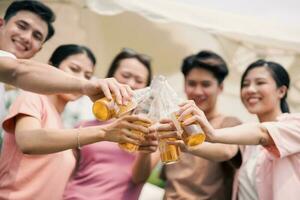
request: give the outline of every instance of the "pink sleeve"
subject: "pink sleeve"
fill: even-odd
[[[285,157],[300,152],[300,114],[286,114],[279,118],[279,121],[275,122],[267,122],[263,123],[263,125],[268,131],[275,144],[271,146],[265,147],[269,152],[278,157]]]
[[[40,95],[28,92],[24,92],[19,96],[18,96],[14,103],[11,106],[8,114],[4,120],[2,126],[3,124],[3,128],[6,132],[13,133],[14,133],[15,129],[15,118],[20,114],[22,114],[34,117],[38,119],[38,120],[42,120],[42,110],[43,106],[42,105],[41,97]]]

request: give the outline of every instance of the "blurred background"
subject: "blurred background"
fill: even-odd
[[[181,61],[186,56],[205,49],[215,51],[226,60],[230,70],[229,76],[225,81],[225,89],[218,103],[219,109],[224,113],[236,116],[245,121],[255,121],[256,119],[247,112],[241,103],[239,96],[239,87],[241,74],[248,64],[260,58],[275,61],[283,65],[290,73],[292,82],[288,98],[292,112],[300,112],[300,27],[299,23],[300,17],[300,1],[296,0],[254,0],[250,1],[242,0],[221,1],[215,0],[153,0],[149,1],[145,0],[44,0],[55,12],[57,17],[54,24],[56,32],[53,38],[45,44],[42,50],[34,59],[46,62],[53,51],[59,44],[72,43],[82,44],[91,48],[97,56],[97,67],[96,76],[101,78],[105,76],[108,67],[113,57],[124,47],[128,47],[151,56],[155,75],[161,74],[166,76],[178,94],[184,97],[183,86],[183,78],[180,72]],[[70,110],[79,109],[80,120],[92,118],[89,99],[80,102],[86,106],[70,106]],[[0,0],[0,13],[2,17],[5,9],[12,0]]]
[[[204,49],[212,50],[224,57],[230,68],[230,75],[225,81],[225,90],[219,101],[219,109],[227,113],[234,115],[245,121],[256,120],[246,112],[239,99],[239,93],[240,75],[248,64],[259,58],[263,58],[278,62],[288,69],[292,80],[292,85],[288,98],[292,111],[300,111],[300,75],[299,71],[300,57],[300,27],[299,23],[300,17],[300,2],[296,0],[281,1],[277,0],[254,1],[234,0],[223,3],[217,0],[206,1],[202,0],[153,0],[149,1],[145,0],[42,0],[54,10],[57,16],[55,23],[56,32],[53,38],[45,44],[42,50],[34,59],[46,62],[52,52],[58,45],[66,43],[75,43],[87,45],[95,52],[98,61],[96,75],[98,77],[104,77],[112,58],[124,47],[128,47],[152,56],[154,74],[162,74],[166,76],[179,94],[184,97],[183,88],[183,78],[180,72],[180,66],[183,57]],[[0,0],[0,11],[2,15],[11,0]]]

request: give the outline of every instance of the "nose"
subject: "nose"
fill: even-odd
[[[257,92],[257,89],[254,83],[250,83],[248,86],[243,88],[243,92],[247,94],[252,94]]]
[[[22,41],[23,42],[27,44],[30,43],[30,42],[32,38],[32,32],[28,30],[26,31],[24,31],[20,36],[20,37]]]
[[[197,85],[194,91],[195,94],[198,95],[203,95],[204,93],[204,91],[202,87],[198,85],[198,87]]]
[[[135,80],[133,79],[135,78],[132,78],[128,79],[128,80],[126,84],[128,85],[133,89],[137,89],[137,84]]]

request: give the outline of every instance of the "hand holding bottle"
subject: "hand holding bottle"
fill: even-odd
[[[197,105],[191,100],[190,100],[178,105],[180,106],[180,110],[177,112],[178,116],[178,121],[180,121],[184,126],[188,126],[196,123],[200,125],[202,129],[206,136],[205,140],[208,141],[213,141],[214,134],[215,130],[214,129],[208,121],[203,111],[199,109]],[[191,116],[187,118],[186,116]]]
[[[105,140],[120,143],[129,143],[137,145],[141,144],[144,139],[144,137],[133,133],[133,131],[140,132],[144,134],[148,134],[150,132],[149,131],[148,127],[147,127],[142,124],[148,124],[152,123],[146,118],[140,116],[134,115],[127,115],[113,121],[113,122],[106,125],[102,126],[102,130],[104,131],[104,136]],[[144,123],[138,124],[134,123],[137,121],[142,122]]]

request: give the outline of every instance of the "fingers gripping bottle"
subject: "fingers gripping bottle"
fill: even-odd
[[[133,112],[133,114],[139,115],[145,117],[149,117],[149,113],[151,105],[153,100],[153,96],[150,94],[144,97],[144,98],[137,106]],[[134,152],[138,151],[139,147],[140,146],[135,144],[129,143],[120,143],[119,145],[121,149],[122,149],[128,152]],[[145,127],[150,127],[151,125],[151,124],[143,122],[144,121],[135,121],[134,124],[141,125]],[[132,134],[133,133],[140,136],[145,137],[144,133],[140,131],[132,130]]]
[[[190,147],[198,145],[204,142],[205,138],[205,135],[201,127],[198,123],[193,123],[189,125],[182,125],[184,124],[178,121],[179,116],[178,116],[177,112],[180,108],[177,106],[179,102],[179,98],[176,93],[166,80],[165,84],[166,92],[165,90],[164,95],[168,95],[169,96],[169,100],[168,104],[170,107],[171,114],[171,118],[174,123],[184,142],[186,146]],[[185,115],[184,119],[187,119],[193,116],[190,114],[186,116]],[[167,97],[163,98],[166,99]]]
[[[145,96],[150,93],[150,87],[146,87],[146,88],[135,90],[134,93],[132,100],[126,105],[121,105],[116,102],[115,97],[114,95],[112,99],[113,100],[109,100],[105,97],[98,100],[94,102],[92,109],[93,113],[98,120],[101,121],[105,121],[113,118],[117,118],[126,114],[133,110],[138,104]]]

